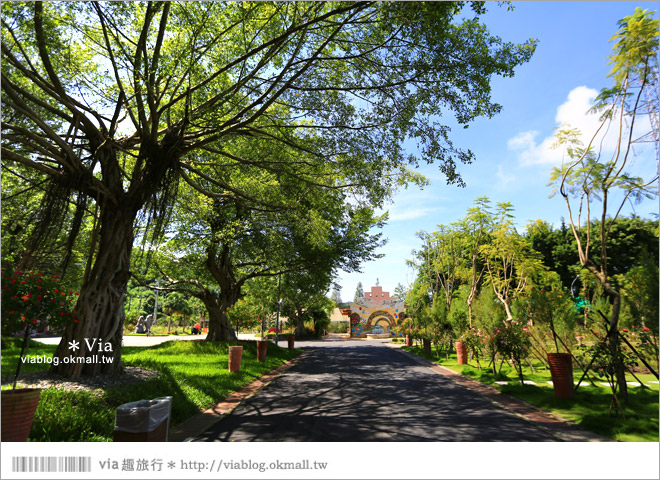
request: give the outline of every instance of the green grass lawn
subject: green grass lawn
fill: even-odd
[[[53,388],[43,389],[30,436],[30,441],[111,441],[113,433],[116,407],[128,402],[165,396],[173,396],[171,425],[176,425],[203,409],[207,408],[271,370],[300,354],[301,350],[288,350],[270,343],[266,362],[258,362],[256,358],[256,342],[234,342],[244,346],[241,372],[229,374],[228,369],[228,343],[218,342],[173,341],[150,347],[124,347],[121,353],[126,366],[137,366],[161,372],[159,377],[142,383],[93,391],[69,391]],[[20,339],[2,339],[2,380],[13,376],[20,352]],[[52,356],[56,347],[31,341],[28,356]],[[24,364],[22,372],[47,370],[48,364]],[[3,389],[12,387],[3,384]]]
[[[561,400],[556,398],[552,385],[546,382],[551,380],[550,371],[537,361],[531,363],[537,372],[533,372],[527,365],[523,371],[524,379],[534,381],[536,385],[521,384],[517,373],[505,362],[499,375],[493,376],[492,369],[486,369],[487,361],[482,361],[482,370],[478,370],[476,362],[472,361],[469,365],[458,365],[455,353],[447,360],[444,354],[438,359],[433,353],[430,357],[425,355],[420,346],[402,348],[471,378],[498,388],[502,392],[521,399],[544,410],[554,413],[574,422],[582,428],[619,441],[644,441],[659,442],[659,417],[658,384],[648,383],[657,380],[653,375],[635,375],[650,388],[628,386],[629,402],[624,411],[625,419],[615,414],[607,415],[612,398],[611,389],[599,383],[605,380],[594,379],[594,387],[585,378],[576,392],[573,400]],[[582,370],[574,369],[574,380],[578,381],[582,375]],[[630,374],[628,381],[637,382]],[[507,385],[495,384],[506,381]]]

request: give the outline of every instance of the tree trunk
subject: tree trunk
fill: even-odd
[[[612,288],[609,284],[605,286],[605,290],[612,300],[612,309],[609,323],[611,334],[608,342],[608,346],[613,359],[613,365],[620,392],[623,398],[624,403],[628,404],[628,396],[626,379],[625,374],[625,365],[621,353],[621,347],[619,339],[618,324],[620,309],[620,294]]]
[[[58,365],[52,364],[51,372],[70,378],[77,378],[82,375],[89,376],[111,373],[118,374],[122,373],[121,354],[121,346],[125,316],[124,307],[127,283],[130,277],[130,259],[133,243],[133,223],[138,210],[112,204],[101,208],[101,226],[99,234],[99,249],[88,279],[82,287],[76,306],[78,322],[67,327],[54,355],[58,360]]]
[[[299,337],[303,337],[305,333],[305,328],[304,323],[305,319],[303,310],[297,309],[297,315],[298,321],[297,326],[294,332],[295,335]]]
[[[507,317],[507,319],[505,320],[511,321],[513,318],[512,312],[509,303],[508,305],[508,301],[502,300],[502,302],[504,306]]]
[[[237,340],[237,337],[226,314],[225,309],[221,309],[209,291],[203,298],[203,300],[209,314],[209,330],[205,341],[233,341]]]
[[[471,292],[467,300],[468,312],[469,328],[472,328],[472,320],[473,316],[472,307],[474,297]]]
[[[628,398],[627,385],[625,375],[625,365],[622,357],[618,331],[618,324],[620,312],[621,298],[619,293],[612,285],[608,279],[605,270],[600,271],[590,262],[585,265],[589,271],[597,277],[611,301],[611,311],[609,323],[610,336],[608,342],[609,351],[612,357],[612,363],[619,388],[621,394],[625,403],[628,404]]]
[[[207,248],[207,257],[205,261],[207,268],[220,287],[220,298],[216,301],[210,292],[206,291],[203,300],[209,312],[209,329],[206,341],[236,341],[237,337],[226,314],[226,310],[237,302],[241,294],[242,281],[236,281],[230,256],[230,249],[228,245],[222,245],[213,241]]]

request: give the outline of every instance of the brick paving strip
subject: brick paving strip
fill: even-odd
[[[567,441],[611,442],[615,440],[594,433],[580,429],[576,424],[555,414],[540,409],[522,400],[503,393],[495,388],[462,375],[448,368],[439,365],[404,350],[399,346],[391,345],[398,351],[421,365],[425,366],[436,373],[449,377],[450,380],[475,392],[498,407],[507,411],[543,430],[558,440]]]
[[[170,430],[168,438],[168,442],[180,442],[185,441],[189,438],[199,435],[226,416],[230,414],[241,402],[251,397],[287,370],[296,364],[310,353],[306,351],[293,359],[267,373],[239,390],[232,393],[223,400],[212,407],[182,422]]]

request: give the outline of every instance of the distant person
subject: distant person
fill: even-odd
[[[192,333],[193,335],[200,334],[201,332],[201,325],[198,321],[193,327],[192,329]]]

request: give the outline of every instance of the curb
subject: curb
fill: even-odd
[[[308,351],[304,351],[300,355],[265,374],[242,388],[232,393],[212,407],[185,420],[170,430],[168,440],[170,442],[182,442],[191,441],[193,437],[198,436],[228,415],[242,402],[250,398],[304,358],[312,353]]]
[[[613,440],[595,433],[580,429],[575,423],[558,415],[543,410],[523,400],[511,396],[501,392],[495,388],[464,376],[452,370],[432,362],[407,351],[399,349],[394,349],[416,363],[446,377],[451,381],[473,391],[494,405],[528,422],[546,433],[558,441],[573,442],[615,442]]]

